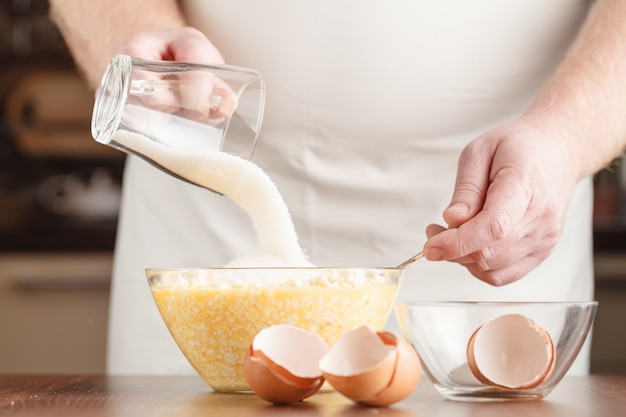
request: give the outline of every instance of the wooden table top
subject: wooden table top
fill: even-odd
[[[55,416],[72,417],[76,416],[141,417],[159,416],[194,417],[230,416],[237,417],[319,417],[334,416],[338,417],[381,416],[404,417],[412,416],[427,417],[478,416],[482,417],[529,416],[567,417],[588,416],[618,416],[626,414],[626,376],[610,376],[566,377],[544,400],[521,402],[460,402],[446,400],[436,392],[428,380],[424,377],[415,393],[405,400],[387,408],[368,408],[356,406],[336,393],[319,393],[301,403],[291,406],[272,406],[252,394],[233,394],[215,393],[197,376],[72,376],[0,375],[0,416]]]

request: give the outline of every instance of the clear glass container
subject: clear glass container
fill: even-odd
[[[395,312],[404,335],[413,345],[422,361],[423,368],[435,387],[445,398],[463,401],[517,401],[541,399],[549,394],[564,376],[576,358],[588,335],[594,319],[598,303],[594,301],[579,302],[416,302],[396,302]],[[474,376],[467,359],[468,343],[471,337],[478,328],[490,320],[507,314],[519,314],[532,320],[547,331],[554,343],[554,369],[537,385],[529,388],[509,389],[483,383]]]
[[[91,126],[93,138],[99,142],[141,157],[167,171],[131,141],[126,140],[131,133],[165,147],[190,150],[197,149],[222,151],[250,160],[255,149],[263,117],[265,90],[263,78],[256,70],[224,65],[204,65],[166,61],[148,61],[125,55],[118,55],[109,63],[96,94]]]

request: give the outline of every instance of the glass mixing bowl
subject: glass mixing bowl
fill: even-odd
[[[151,291],[165,324],[183,353],[195,369],[214,390],[224,392],[249,390],[243,371],[245,353],[256,334],[264,328],[276,324],[290,324],[318,333],[330,346],[346,331],[368,323],[375,330],[381,330],[391,312],[403,269],[391,268],[219,268],[215,269],[148,269],[146,273]]]

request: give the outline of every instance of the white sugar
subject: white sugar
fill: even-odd
[[[225,195],[239,205],[250,216],[261,251],[233,263],[249,265],[255,262],[288,264],[292,266],[306,266],[310,265],[306,260],[299,243],[289,211],[276,186],[263,170],[252,162],[223,152],[197,149],[184,150],[171,148],[155,142],[143,135],[126,131],[117,131],[111,139],[124,147],[137,151],[173,173],[194,183]],[[258,266],[277,266],[275,265],[254,265]]]

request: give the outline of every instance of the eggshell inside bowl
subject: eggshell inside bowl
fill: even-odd
[[[468,344],[467,353],[469,367],[478,380],[486,384],[513,389],[523,389],[535,387],[545,380],[553,370],[555,362],[555,350],[553,342],[548,332],[532,320],[520,314],[507,314],[494,319],[484,324],[474,332]]]
[[[519,401],[538,400],[544,398],[557,386],[574,362],[589,334],[598,304],[592,301],[536,302],[490,302],[420,301],[409,302],[397,301],[396,314],[404,335],[417,351],[426,375],[431,379],[436,390],[447,399],[461,401]],[[469,368],[468,344],[476,330],[492,320],[511,314],[518,314],[532,320],[549,334],[554,345],[553,362],[541,383],[529,388],[504,388],[486,380],[480,381]],[[496,378],[487,371],[483,370],[482,375]]]

